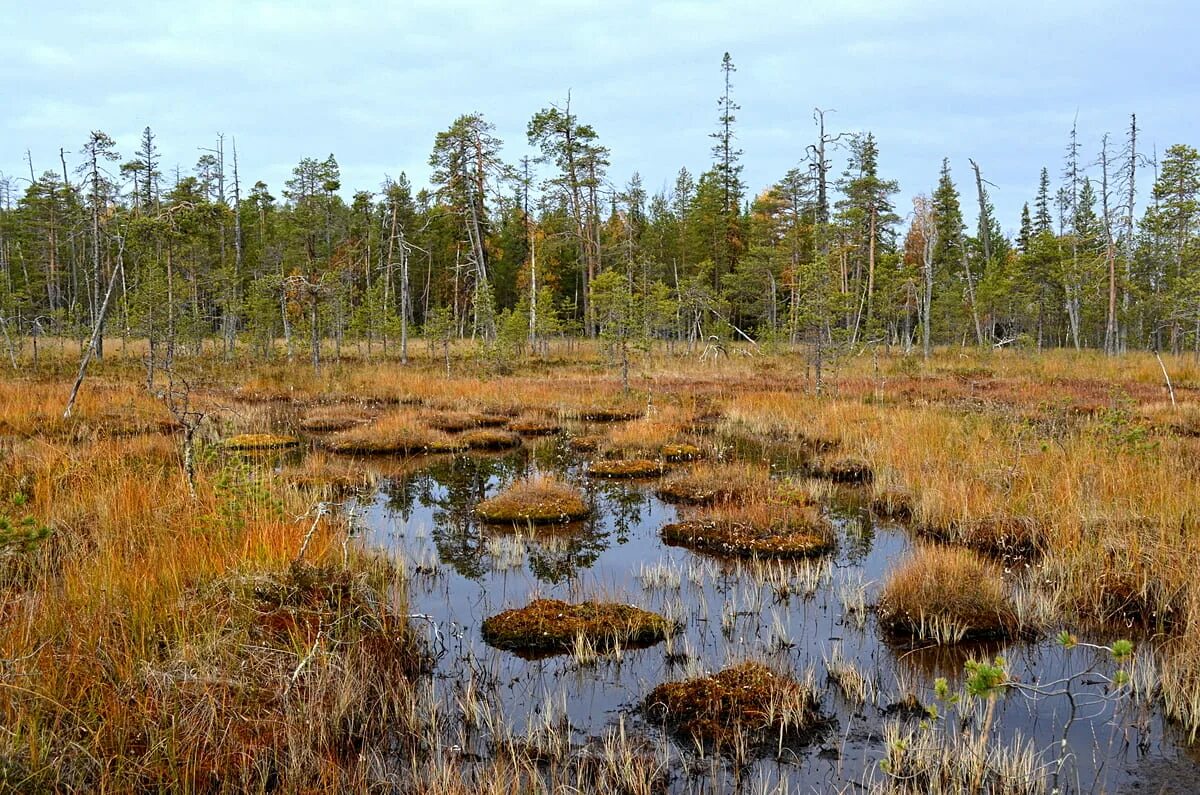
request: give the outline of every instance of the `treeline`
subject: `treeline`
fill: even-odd
[[[1154,162],[1141,150],[1137,123],[1086,153],[1071,129],[1056,185],[1043,167],[1039,189],[1023,210],[1016,239],[1005,236],[988,195],[987,175],[972,161],[961,192],[947,160],[911,209],[894,206],[898,184],[879,173],[879,144],[871,133],[830,133],[819,110],[814,140],[777,183],[750,195],[743,180],[732,87],[733,63],[726,54],[710,166],[697,176],[681,168],[671,190],[649,195],[637,174],[615,183],[600,134],[563,102],[535,112],[526,129],[532,156],[505,163],[493,126],[478,114],[460,116],[432,143],[430,185],[416,189],[403,174],[345,200],[337,159],[303,159],[279,190],[240,174],[235,144],[220,137],[189,172],[165,173],[154,133],[147,127],[134,154],[123,158],[104,132],[92,132],[70,165],[65,151],[57,168],[0,183],[0,326],[14,364],[17,340],[50,334],[88,339],[99,324],[109,335],[149,339],[152,365],[217,340],[229,356],[240,347],[269,358],[282,338],[288,357],[354,344],[369,353],[406,357],[412,334],[446,342],[459,336],[535,349],[554,334],[601,336],[628,344],[654,339],[694,345],[710,336],[827,345],[878,343],[928,349],[938,344],[1069,346],[1107,350],[1200,348],[1200,156],[1192,146],[1173,145]],[[972,230],[964,224],[964,202],[980,219]],[[1139,185],[1152,165],[1152,184]],[[835,151],[846,163],[835,172]]]

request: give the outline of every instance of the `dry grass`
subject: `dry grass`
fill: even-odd
[[[374,415],[358,406],[336,406],[320,407],[305,414],[299,422],[299,429],[308,432],[331,432],[345,430],[369,422]]]
[[[454,411],[448,412],[427,413],[421,416],[423,423],[433,429],[450,433],[455,433],[474,428],[486,428],[502,426],[509,422],[509,418],[502,414],[475,412]]]
[[[371,424],[336,433],[327,440],[326,445],[329,450],[339,453],[372,455],[395,454],[409,455],[423,453],[450,452],[464,448],[461,441],[445,433],[424,426],[412,412],[398,411],[384,415]]]
[[[1016,631],[1016,614],[1006,594],[998,571],[969,550],[936,546],[924,546],[917,549],[889,573],[880,598],[878,610],[881,625],[892,631],[943,644],[948,644],[971,638],[1008,636]]]
[[[266,433],[249,433],[235,435],[224,440],[222,444],[226,449],[236,451],[247,451],[283,449],[297,446],[301,443],[298,438],[291,436]]]
[[[480,428],[467,431],[458,436],[456,440],[468,449],[477,450],[503,450],[516,448],[522,445],[521,435],[512,432],[493,428]]]
[[[770,471],[764,466],[743,463],[729,464],[708,464],[702,463],[688,470],[681,471],[668,476],[656,490],[656,494],[665,501],[686,505],[708,505],[741,501],[752,494],[760,493],[769,487]]]
[[[590,514],[590,508],[577,490],[553,478],[543,477],[516,482],[499,494],[478,504],[475,512],[485,521],[503,523],[562,523],[579,520]]]
[[[506,611],[486,619],[481,626],[484,641],[495,647],[530,655],[539,655],[569,652],[576,648],[582,639],[597,651],[602,652],[617,647],[623,648],[651,646],[675,631],[674,625],[658,614],[625,604],[592,602],[573,604],[551,599],[538,599],[521,608]]]
[[[811,732],[821,719],[813,686],[758,662],[747,661],[712,675],[659,685],[648,694],[643,703],[647,714],[692,741],[709,745],[719,752],[729,752],[751,747],[772,746],[784,739],[796,740]]]

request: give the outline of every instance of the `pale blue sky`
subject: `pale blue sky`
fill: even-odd
[[[971,200],[968,156],[982,164],[1005,229],[1015,228],[1021,203],[1032,198],[1041,164],[1057,179],[1072,119],[1077,115],[1085,157],[1094,158],[1104,131],[1122,137],[1130,112],[1137,112],[1146,150],[1180,142],[1200,144],[1199,13],[1195,0],[976,3],[951,0],[849,0],[841,2],[504,2],[285,2],[281,0],[211,0],[207,2],[88,2],[0,0],[0,173],[27,176],[24,153],[30,149],[37,171],[56,168],[60,145],[74,158],[91,128],[109,132],[127,157],[147,124],[158,134],[166,166],[189,169],[219,131],[237,139],[244,180],[265,179],[276,195],[299,159],[336,154],[346,190],[377,189],[384,175],[407,171],[417,185],[424,184],[433,137],[461,113],[479,111],[495,124],[511,161],[526,153],[525,124],[535,111],[572,93],[574,108],[612,150],[611,180],[621,184],[637,169],[651,192],[670,184],[680,165],[698,173],[709,166],[723,51],[730,51],[738,69],[734,88],[746,182],[756,192],[801,160],[814,135],[813,107],[836,108],[829,121],[832,131],[872,130],[880,142],[882,175],[900,180],[899,211],[908,213],[911,195],[934,186],[942,156],[949,156],[965,203]]]

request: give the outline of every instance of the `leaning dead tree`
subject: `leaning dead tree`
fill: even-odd
[[[116,235],[116,239],[118,243],[117,264],[113,276],[110,280],[102,303],[99,308],[95,321],[89,344],[82,355],[79,369],[63,415],[64,419],[70,416],[80,388],[85,377],[87,368],[92,358],[100,349],[101,341],[105,320],[116,285],[124,279],[124,235]]]

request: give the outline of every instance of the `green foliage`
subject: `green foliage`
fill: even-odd
[[[28,555],[36,551],[51,534],[50,528],[37,522],[33,516],[25,516],[17,521],[6,515],[0,513],[0,554],[7,555]]]

